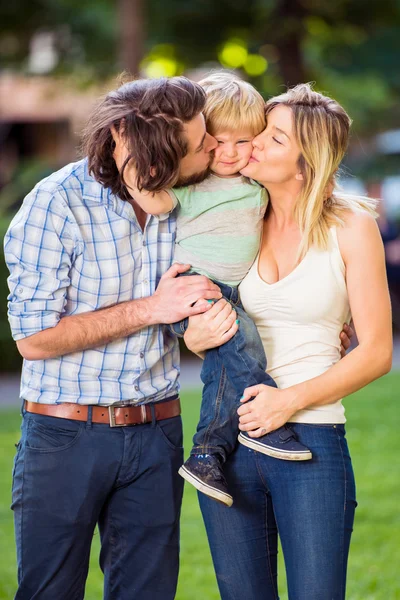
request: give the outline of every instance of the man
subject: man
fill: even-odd
[[[216,141],[206,133],[203,116],[204,92],[196,83],[180,78],[134,81],[109,94],[92,115],[84,134],[85,160],[69,165],[39,183],[27,197],[11,224],[5,239],[5,253],[10,272],[9,318],[13,335],[24,360],[21,387],[24,402],[22,433],[15,462],[13,493],[19,584],[16,599],[67,600],[83,598],[91,542],[95,526],[99,524],[102,545],[100,563],[105,575],[105,599],[167,600],[174,598],[178,570],[179,518],[184,481],[176,474],[183,461],[182,434],[178,393],[179,357],[177,341],[163,325],[209,310],[207,299],[221,298],[220,289],[204,277],[174,278],[189,265],[171,265],[176,221],[173,215],[147,216],[130,196],[114,160],[111,129],[123,130],[143,185],[154,191],[171,185],[191,183],[205,178]]]
[[[24,360],[20,396],[24,399],[22,433],[15,460],[13,494],[19,584],[16,599],[64,600],[83,599],[92,535],[98,522],[101,538],[100,564],[105,576],[104,598],[108,600],[169,600],[175,597],[178,568],[179,520],[183,483],[177,472],[183,461],[181,420],[178,396],[179,357],[177,342],[163,325],[192,317],[185,337],[200,350],[221,344],[236,332],[235,311],[223,300],[212,307],[206,300],[222,297],[218,287],[202,276],[174,278],[190,265],[171,265],[175,234],[174,215],[150,216],[141,210],[130,195],[123,176],[130,157],[134,157],[139,186],[152,191],[202,180],[207,175],[211,152],[217,142],[206,133],[203,119],[204,93],[199,86],[184,78],[132,82],[109,94],[92,115],[84,134],[85,160],[69,165],[36,185],[10,225],[5,241],[5,253],[10,272],[9,318],[13,335]],[[122,164],[115,165],[113,133],[121,131],[131,153]]]

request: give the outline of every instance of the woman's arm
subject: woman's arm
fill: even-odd
[[[189,318],[189,326],[184,336],[184,340],[187,348],[204,360],[206,350],[217,347],[226,342],[235,334],[239,326],[236,320],[237,314],[230,303],[228,303],[225,299],[221,299],[209,310],[207,314],[203,313]],[[351,339],[354,335],[354,331],[350,325],[344,324],[343,329],[340,334],[340,351],[341,357],[344,357],[351,344]]]
[[[351,311],[359,343],[358,347],[321,375],[312,379],[283,390],[278,390],[264,386],[255,386],[244,391],[243,403],[255,395],[255,400],[240,407],[238,411],[240,418],[240,429],[251,432],[252,438],[262,435],[261,428],[271,431],[287,422],[297,411],[311,407],[330,404],[358,390],[389,371],[391,367],[392,353],[392,327],[390,301],[387,283],[383,246],[377,224],[371,216],[361,213],[347,215],[343,229],[338,227],[338,236],[340,248],[346,269],[346,281]]]

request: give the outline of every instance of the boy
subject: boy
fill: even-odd
[[[222,471],[222,466],[228,454],[233,451],[237,439],[238,419],[236,412],[245,387],[262,383],[276,387],[275,381],[266,373],[266,359],[261,340],[253,322],[246,314],[241,306],[237,287],[253,263],[258,253],[263,219],[268,199],[266,189],[240,175],[240,171],[248,162],[252,152],[252,139],[265,128],[264,101],[259,93],[249,84],[228,73],[216,73],[199,82],[206,93],[205,117],[207,130],[218,142],[211,166],[211,175],[201,183],[153,194],[133,187],[132,194],[136,201],[148,214],[166,213],[177,207],[177,234],[174,261],[191,265],[191,270],[183,275],[204,274],[218,284],[224,297],[234,306],[239,318],[240,328],[231,340],[219,347],[207,351],[200,377],[204,385],[200,418],[190,457],[179,470],[181,476],[202,492],[228,506],[233,502]],[[309,460],[312,455],[308,448],[299,443],[291,430],[286,426],[254,440],[245,433],[240,434],[251,443],[253,449],[277,458],[288,460]],[[188,319],[170,326],[173,332],[182,337],[187,327]]]

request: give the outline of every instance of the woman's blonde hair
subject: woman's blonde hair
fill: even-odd
[[[338,102],[313,90],[311,84],[300,84],[284,93],[269,100],[266,104],[266,117],[278,105],[288,106],[292,110],[295,136],[300,149],[299,167],[303,177],[303,185],[300,197],[295,206],[295,216],[302,233],[302,240],[299,250],[299,259],[303,258],[308,249],[313,245],[321,249],[327,249],[329,228],[335,225],[342,224],[345,211],[366,211],[376,217],[375,209],[378,201],[364,197],[347,194],[334,190],[336,182],[336,175],[348,146],[351,121],[350,117]]]
[[[205,117],[207,131],[212,135],[224,131],[233,131],[248,128],[256,137],[266,126],[265,113],[265,102],[257,90],[251,85],[228,72],[215,72],[203,79],[199,83],[206,93],[206,103],[203,113]]]

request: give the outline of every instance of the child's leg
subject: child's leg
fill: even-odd
[[[203,389],[200,419],[198,424],[197,431],[193,439],[193,446],[191,454],[219,454],[224,462],[237,443],[238,423],[237,409],[240,405],[240,399],[246,387],[262,383],[276,387],[275,383],[266,370],[266,359],[261,339],[254,323],[239,305],[234,305],[240,322],[239,329],[233,338],[221,346],[207,351],[200,377],[204,385]],[[226,385],[227,377],[231,385]]]
[[[219,454],[223,461],[235,446],[238,426],[237,410],[245,387],[261,384],[277,387],[275,382],[266,371],[266,359],[261,338],[253,321],[245,312],[239,302],[236,288],[223,287],[232,290],[230,296],[225,288],[222,293],[234,304],[240,323],[238,332],[225,344],[215,349],[209,350],[202,371],[202,380],[204,384],[201,417],[193,442],[192,454]],[[299,443],[293,432],[285,426],[260,438],[252,438],[245,433],[239,434],[239,441],[250,448],[277,458],[288,460],[309,460],[312,456],[310,450]],[[233,386],[224,386],[226,376]]]

